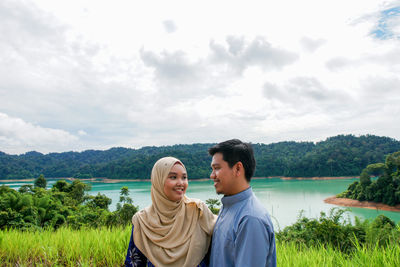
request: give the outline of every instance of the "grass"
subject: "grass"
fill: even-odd
[[[307,247],[303,245],[298,245],[288,242],[290,243],[277,243],[277,266],[309,267],[318,266],[330,267],[343,266],[369,266],[374,267],[385,266],[400,266],[400,244],[383,247],[376,246],[368,248],[358,246],[354,252],[350,254],[346,254],[334,249],[330,246]]]
[[[0,262],[5,266],[123,266],[126,251],[129,240],[131,228],[127,227],[123,228],[119,228],[109,229],[105,228],[73,230],[69,228],[61,228],[56,231],[49,231],[49,230],[29,232],[23,232],[16,230],[10,230],[0,231]]]
[[[61,228],[56,231],[45,230],[41,231],[23,232],[16,230],[8,230],[0,231],[0,261],[3,266],[123,266],[125,255],[129,240],[131,228],[129,226],[110,229],[106,228],[73,230],[65,227]],[[400,266],[400,244],[386,246],[358,247],[352,254],[345,254],[328,246],[307,247],[290,242],[277,242],[277,254],[278,266],[294,266],[298,267],[329,266]]]

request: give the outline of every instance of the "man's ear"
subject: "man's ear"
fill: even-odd
[[[234,169],[237,176],[240,176],[241,174],[244,170],[243,164],[239,161],[240,162],[238,162],[234,165]]]

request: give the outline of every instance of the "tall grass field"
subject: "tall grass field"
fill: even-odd
[[[106,228],[73,230],[69,228],[63,227],[55,231],[49,230],[26,232],[15,230],[8,230],[0,231],[0,266],[123,266],[131,231],[131,226],[110,229]],[[349,254],[342,253],[329,246],[325,247],[321,246],[308,247],[289,242],[281,242],[277,241],[277,250],[278,266],[294,266],[298,267],[327,266],[400,266],[400,244],[381,246],[372,246],[368,248],[357,246],[357,249]]]
[[[8,230],[0,231],[0,258],[1,266],[123,266],[125,256],[131,232],[131,227],[109,229],[105,228],[73,230],[69,228],[64,227],[55,231],[51,230],[36,231],[30,232],[23,232],[16,230]]]

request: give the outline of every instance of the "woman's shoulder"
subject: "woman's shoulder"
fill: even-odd
[[[148,215],[152,213],[150,209],[151,209],[151,206],[145,208],[140,210],[133,215],[132,218],[132,224],[138,223],[137,222],[139,218],[142,220],[147,220],[147,217],[151,215]]]
[[[196,206],[201,209],[205,207],[207,207],[205,203],[200,199],[187,197],[185,194],[184,203],[187,205],[191,205]]]

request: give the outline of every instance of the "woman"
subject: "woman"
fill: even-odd
[[[125,263],[126,266],[155,266],[159,267],[164,266],[206,266],[204,259],[209,247],[212,233],[216,218],[202,201],[195,199],[188,198],[185,194],[188,185],[186,169],[181,161],[172,157],[166,157],[158,160],[153,167],[151,175],[151,191],[152,205],[140,211],[134,215],[132,219],[133,227],[131,238]]]

